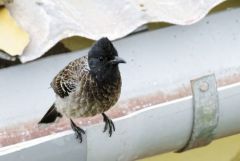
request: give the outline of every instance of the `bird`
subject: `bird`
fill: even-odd
[[[105,123],[103,131],[104,132],[108,131],[110,138],[115,130],[115,126],[112,120],[107,116],[105,112],[115,105],[118,100],[120,96],[122,83],[120,71],[118,65],[121,63],[126,63],[126,61],[118,56],[118,52],[110,40],[106,37],[102,37],[92,45],[87,55],[84,56],[72,61],[65,67],[55,76],[50,84],[52,88],[55,93],[56,97],[55,101],[46,113],[38,123],[39,124],[46,124],[55,122],[57,118],[66,117],[70,119],[70,124],[72,129],[75,133],[77,139],[82,143],[83,136],[85,132],[81,127],[77,126],[73,119],[83,117],[92,117],[98,114],[101,114]]]

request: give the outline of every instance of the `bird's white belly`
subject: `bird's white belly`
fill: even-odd
[[[100,108],[98,103],[96,102],[95,102],[90,105],[87,103],[85,99],[78,97],[67,97],[63,98],[57,97],[56,100],[55,105],[57,109],[57,111],[69,118],[87,117],[96,115],[97,114],[104,112],[104,108]]]
[[[74,115],[81,117],[85,113],[87,109],[86,110],[83,106],[83,108],[81,108],[79,102],[80,102],[80,98],[74,97],[67,97],[63,98],[57,97],[56,100],[55,105],[57,109],[57,111],[69,118],[72,117],[74,117]]]

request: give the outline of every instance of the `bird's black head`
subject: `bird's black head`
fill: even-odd
[[[119,73],[118,64],[121,63],[126,63],[122,58],[118,57],[118,55],[117,51],[114,47],[110,40],[108,38],[104,37],[97,41],[92,47],[88,54],[88,61],[90,69],[90,72],[95,76],[97,80],[102,81],[110,79],[114,79],[115,76]]]

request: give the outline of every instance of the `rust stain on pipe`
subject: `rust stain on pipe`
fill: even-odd
[[[22,123],[14,126],[10,126],[6,128],[0,130],[0,147],[2,147],[37,138],[49,135],[50,134],[56,133],[70,129],[69,119],[64,118],[55,123],[51,124],[46,127],[39,127],[36,123],[40,120],[33,120],[26,123]],[[150,106],[177,99],[191,95],[191,91],[190,86],[186,86],[172,91],[167,93],[159,91],[149,95],[132,98],[126,101],[119,102],[114,108],[107,112],[112,118],[117,118]],[[85,126],[102,122],[102,118],[100,115],[90,118],[85,118],[75,119],[76,123],[81,126]],[[235,83],[240,82],[240,74],[235,74],[227,77],[218,80],[218,87],[219,87]]]

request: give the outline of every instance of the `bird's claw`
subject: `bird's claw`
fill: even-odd
[[[72,120],[73,119],[70,119],[71,123],[71,126],[73,130],[75,133],[76,139],[79,140],[79,141],[81,144],[83,139],[82,136],[84,133],[85,135],[85,131],[76,125]]]
[[[114,130],[115,132],[115,126],[113,122],[106,114],[102,113],[103,119],[103,120],[105,123],[104,129],[103,132],[106,132],[108,129],[109,137],[111,137],[113,133]]]

